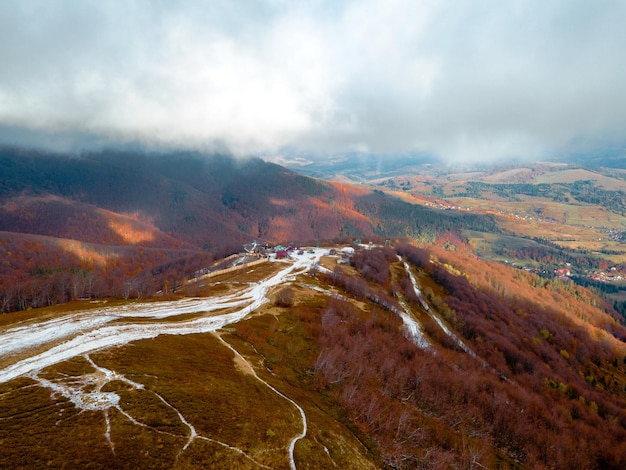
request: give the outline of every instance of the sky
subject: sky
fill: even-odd
[[[115,145],[139,144],[152,148],[178,148],[231,152],[236,155],[296,155],[319,158],[354,153],[385,155],[431,154],[450,161],[499,161],[509,158],[538,158],[590,148],[623,146],[626,141],[626,1],[594,0],[360,0],[349,1],[215,0],[15,0],[0,3],[0,143],[73,150]]]

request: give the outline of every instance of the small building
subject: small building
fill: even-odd
[[[567,268],[559,268],[555,271],[557,276],[561,278],[566,278],[571,276],[571,273],[569,269]]]
[[[349,256],[347,257],[354,255],[355,251],[356,250],[352,247],[348,246],[341,249],[341,254],[344,256]]]

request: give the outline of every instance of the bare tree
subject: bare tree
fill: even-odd
[[[285,287],[280,290],[277,293],[274,300],[274,305],[281,307],[289,307],[293,306],[294,302],[294,293],[292,288],[288,287]]]

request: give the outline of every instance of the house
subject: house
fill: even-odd
[[[571,273],[569,269],[567,268],[558,268],[555,272],[558,277],[562,278],[566,278],[571,276]]]

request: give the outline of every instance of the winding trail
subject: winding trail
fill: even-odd
[[[223,339],[220,335],[216,335],[223,344],[227,347],[242,361],[248,365],[250,374],[279,396],[288,401],[298,410],[301,416],[303,427],[302,432],[293,438],[290,442],[288,449],[289,452],[290,466],[292,470],[296,470],[296,466],[294,456],[295,443],[306,436],[307,430],[307,423],[306,416],[303,409],[296,402],[279,391],[274,387],[256,374],[256,372],[249,362],[233,347]]]

